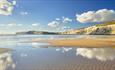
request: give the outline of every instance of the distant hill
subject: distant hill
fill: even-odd
[[[39,31],[28,31],[26,32],[17,32],[16,35],[20,35],[31,34],[41,35],[42,34],[59,34],[55,32],[51,32]]]
[[[80,34],[93,35],[111,35],[115,34],[115,21],[109,21],[111,22],[106,22],[99,24],[98,24],[94,26],[92,26],[85,28],[78,29],[65,31],[66,32],[62,32],[59,34],[78,34],[82,35]]]

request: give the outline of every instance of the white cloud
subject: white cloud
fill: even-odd
[[[48,22],[48,26],[52,27],[56,27],[59,26],[60,23],[57,21],[53,21],[49,23]]]
[[[57,21],[62,20],[60,18],[56,18]]]
[[[66,23],[72,22],[72,19],[66,17],[62,17],[63,19],[64,20],[61,22]]]
[[[6,26],[16,26],[16,23],[10,23]]]
[[[16,0],[13,0],[12,3],[14,5],[16,5]]]
[[[62,29],[70,29],[70,27],[69,26],[66,26],[62,27]]]
[[[20,15],[25,16],[23,15],[28,15],[28,12],[26,12],[22,11],[21,13],[20,11]]]
[[[18,24],[14,23],[10,23],[6,25],[10,27],[15,26],[23,26],[23,24]]]
[[[62,26],[61,26],[57,28],[54,28],[58,31],[63,31],[70,30],[72,28],[69,26],[64,26],[66,25]]]
[[[80,55],[84,57],[86,57],[90,59],[91,59],[95,58],[102,61],[111,60],[115,59],[115,55],[114,52],[115,54],[115,49],[111,48],[77,48],[76,51],[76,55]]]
[[[39,23],[33,23],[32,26],[39,26]]]
[[[115,20],[115,10],[101,9],[100,10],[94,11],[89,11],[81,14],[77,14],[76,16],[76,20],[82,23],[96,22],[100,22],[109,21]]]
[[[65,25],[65,23],[73,22],[71,21],[73,20],[67,17],[63,17],[61,18],[57,18],[53,21],[49,23],[48,22],[48,26],[55,28],[53,27],[57,28],[55,27],[61,27]]]
[[[18,26],[23,26],[23,24],[18,24],[14,23],[10,23],[8,24],[0,24],[1,27],[7,27]]]
[[[16,0],[12,0],[12,2],[10,2],[7,0],[0,0],[0,14],[3,15],[11,15],[13,11],[14,7],[16,4]]]

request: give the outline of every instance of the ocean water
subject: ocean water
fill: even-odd
[[[57,35],[20,35],[16,36],[0,36],[0,48],[10,49],[7,51],[0,53],[0,70],[115,70],[115,49],[113,48],[79,48],[79,46],[75,47],[72,46],[68,47],[65,46],[61,47],[60,46],[56,47],[50,46],[46,44],[48,43],[35,43],[37,42],[29,43],[22,43],[25,41],[29,41],[35,39],[70,39],[87,38],[111,38],[115,37],[115,36],[111,36],[107,35],[106,36],[100,35],[97,36],[93,35]]]

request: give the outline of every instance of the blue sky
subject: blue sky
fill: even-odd
[[[94,25],[101,22],[114,20],[115,18],[113,15],[115,15],[115,2],[114,0],[4,0],[0,3],[4,5],[3,2],[7,2],[6,1],[12,4],[11,8],[14,8],[10,10],[12,11],[8,11],[1,9],[3,10],[1,14],[0,12],[0,33],[11,33],[19,31],[26,31],[30,30],[43,31],[64,31],[64,30],[80,28],[89,26]],[[109,18],[104,18],[104,20],[99,20],[99,22],[96,21],[99,19],[95,19],[94,16],[95,15],[101,15],[101,19],[106,16],[111,17]],[[88,12],[91,11],[90,14],[94,13],[93,14],[93,18],[87,18]],[[103,14],[102,16],[103,12],[109,12],[103,16]],[[101,11],[102,13],[102,14],[98,13],[99,14],[95,13],[98,12]],[[13,4],[13,2],[11,1],[15,1],[16,3],[17,4]],[[9,7],[10,5],[6,6]],[[82,14],[85,13],[87,14]],[[85,20],[83,19],[86,18]],[[3,12],[4,11],[6,12]],[[84,17],[85,16],[87,17]]]

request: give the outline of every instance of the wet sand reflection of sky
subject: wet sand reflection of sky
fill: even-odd
[[[76,55],[80,55],[84,57],[86,57],[90,59],[96,58],[97,59],[102,61],[113,60],[115,59],[115,49],[113,48],[80,48],[76,49]]]
[[[16,47],[18,48],[14,50],[11,56],[10,52],[9,55],[7,52],[7,55],[0,54],[2,57],[2,55],[5,57],[0,58],[1,59],[3,63],[2,62],[1,64],[3,68],[4,66],[4,68],[0,70],[4,70],[9,69],[7,70],[12,70],[11,68],[12,66],[13,70],[23,70],[21,69],[28,70],[39,70],[37,69],[42,70],[65,70],[63,69],[70,70],[77,70],[75,69],[79,70],[83,69],[88,70],[100,70],[98,69],[107,70],[115,70],[111,68],[115,68],[114,63],[115,65],[114,55],[115,49],[111,48],[76,48],[68,47],[70,48],[64,47],[61,48],[57,47],[50,47],[52,46],[45,48],[41,46],[38,47],[40,48],[33,48],[32,45],[28,44],[30,45],[22,45],[24,46],[20,45]],[[3,58],[5,58],[5,61],[3,62]],[[13,63],[13,61],[16,62],[16,66],[15,63]],[[14,57],[10,57],[12,56],[13,56]]]

